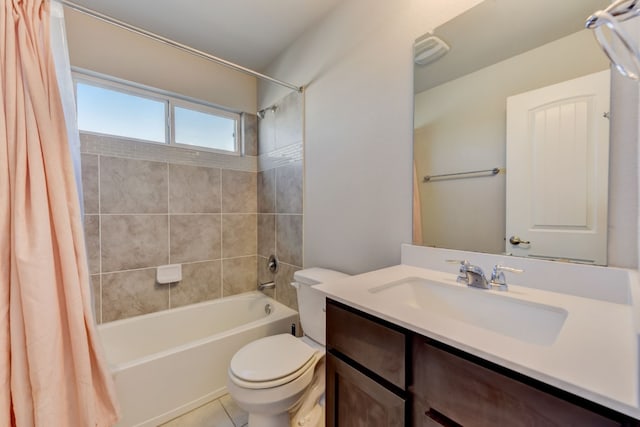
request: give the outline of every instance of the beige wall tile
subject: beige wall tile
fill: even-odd
[[[169,164],[169,208],[171,213],[219,213],[221,209],[221,173],[220,169],[182,165]]]
[[[250,291],[255,291],[257,288],[257,263],[256,256],[236,258],[223,260],[223,296],[228,296]]]
[[[302,215],[276,215],[276,240],[277,256],[282,262],[297,266],[302,266]]]
[[[222,270],[221,260],[183,264],[182,269],[183,276],[181,281],[176,284],[171,286],[170,295],[170,304],[172,308],[200,302],[213,299],[220,298],[222,290],[221,286],[222,282],[221,272]]]
[[[257,173],[229,170],[222,170],[222,213],[257,213]]]
[[[243,113],[244,117],[244,151],[245,155],[252,156],[258,156],[258,120],[256,115],[245,113]]]
[[[257,267],[258,283],[262,283],[275,282],[275,274],[270,272],[268,268],[268,258],[260,256],[257,256]],[[264,289],[262,292],[268,296],[275,299],[275,287],[270,289]]]
[[[258,172],[257,177],[257,194],[258,212],[263,213],[275,213],[276,191],[275,169]]]
[[[219,259],[221,258],[221,216],[218,214],[204,214],[200,215],[170,215],[170,257],[171,263],[192,262]]]
[[[100,273],[100,215],[85,215],[84,220],[84,224],[85,242],[86,246],[89,270],[90,274]]]
[[[101,215],[101,234],[102,272],[108,272],[144,268],[168,263],[168,219],[167,215]]]
[[[81,154],[82,181],[84,205],[85,214],[99,213],[99,155]]]
[[[100,161],[100,191],[101,213],[167,213],[168,207],[167,165],[166,163],[101,156]]]
[[[276,169],[276,209],[278,213],[302,213],[303,205],[303,171],[301,162],[297,162],[290,165],[282,167]]]
[[[102,322],[107,322],[163,310],[169,308],[169,286],[156,284],[156,271],[154,267],[149,269],[102,274]]]
[[[166,163],[168,158],[157,157],[158,161],[126,159],[112,156],[106,152],[91,151],[107,155],[82,154],[86,214],[85,227],[89,265],[97,295],[96,307],[103,322],[162,309],[194,303],[221,296],[256,290],[258,280],[267,282],[277,278],[267,270],[267,256],[277,251],[282,262],[277,282],[281,302],[294,307],[296,294],[289,284],[293,273],[302,263],[302,162],[257,173],[244,171],[224,163],[191,163],[187,165]],[[266,153],[301,142],[303,136],[302,97],[294,93],[279,102],[277,112],[269,111],[263,121],[248,113],[244,117],[244,152],[248,157]],[[155,281],[155,266],[171,262],[183,263],[183,281],[171,287],[157,287]],[[278,292],[274,289],[265,293],[274,297]],[[101,262],[104,273],[99,276]]]
[[[227,258],[255,255],[257,251],[257,214],[222,214],[222,257]]]
[[[268,257],[273,254],[275,255],[275,215],[269,214],[258,214],[258,230],[257,253],[264,257]]]
[[[296,271],[300,270],[300,268],[285,263],[281,263],[278,271],[276,274],[276,300],[295,310],[298,310],[297,297],[297,293],[295,288],[291,284],[293,281],[293,276]]]

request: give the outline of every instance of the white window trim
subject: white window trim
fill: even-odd
[[[119,138],[146,143],[195,151],[203,151],[229,155],[242,155],[242,141],[245,137],[241,133],[243,117],[243,113],[219,106],[200,100],[159,89],[76,67],[72,67],[72,74],[74,85],[74,91],[77,91],[77,83],[81,82],[92,85],[161,102],[165,104],[165,142],[160,142],[97,132],[87,131],[80,131],[84,133]],[[175,106],[235,120],[235,132],[234,151],[187,144],[180,144],[175,142],[175,124],[173,110]]]

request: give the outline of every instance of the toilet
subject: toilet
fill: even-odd
[[[325,356],[325,296],[314,289],[313,285],[347,277],[345,273],[319,268],[311,268],[295,272],[292,285],[296,288],[300,320],[305,335],[299,339],[290,334],[280,334],[259,339],[246,345],[236,352],[231,361],[228,371],[227,390],[239,407],[249,413],[249,427],[281,427],[289,425],[289,411],[297,405],[313,379],[316,364]]]

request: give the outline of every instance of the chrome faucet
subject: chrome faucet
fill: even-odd
[[[504,273],[504,272],[521,273],[525,270],[502,266],[498,264],[494,266],[490,279],[488,281],[481,267],[471,264],[466,260],[447,260],[447,262],[459,263],[460,265],[459,274],[457,278],[457,282],[465,284],[468,286],[483,289],[495,289],[503,291],[509,290]]]
[[[486,289],[490,288],[488,280],[487,280],[481,267],[471,264],[467,264],[466,269],[466,284],[471,287]]]

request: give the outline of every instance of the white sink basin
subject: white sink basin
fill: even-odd
[[[383,298],[386,304],[410,307],[466,323],[530,343],[548,346],[554,343],[563,325],[568,314],[566,310],[561,308],[512,298],[485,290],[447,284],[417,277],[409,277],[370,289],[369,292]]]

